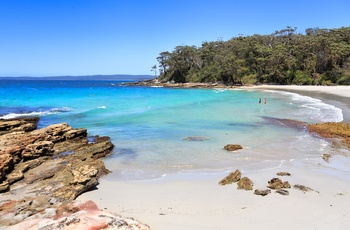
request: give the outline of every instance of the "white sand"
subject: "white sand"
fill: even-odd
[[[350,86],[307,86],[287,85],[262,85],[260,86],[256,86],[250,87],[248,88],[263,89],[270,89],[287,90],[306,91],[313,92],[317,92],[329,94],[332,94],[344,97],[350,97]]]
[[[199,176],[189,175],[174,175],[152,181],[113,181],[107,176],[101,179],[97,190],[83,194],[77,199],[83,201],[93,199],[100,207],[127,217],[133,217],[138,220],[149,225],[154,230],[170,230],[219,229],[223,230],[230,229],[325,229],[348,229],[350,222],[350,161],[348,156],[336,155],[327,163],[321,159],[303,165],[299,165],[292,162],[285,164],[282,168],[248,173],[243,172],[243,176],[249,177],[254,183],[254,189],[265,189],[268,181],[274,177],[278,171],[288,171],[293,175],[289,177],[280,177],[283,181],[287,180],[292,185],[301,184],[309,187],[317,191],[304,193],[294,188],[289,189],[289,196],[283,196],[274,192],[264,197],[255,195],[250,191],[236,190],[236,184],[223,186],[217,184],[226,174],[204,175]],[[296,88],[296,90],[313,90],[340,95],[346,97],[350,97],[350,87],[277,86],[281,89]],[[266,88],[273,89],[275,86],[258,86]]]

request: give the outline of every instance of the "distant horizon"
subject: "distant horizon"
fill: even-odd
[[[36,0],[27,1],[23,0],[0,1],[0,20],[7,23],[0,23],[1,34],[0,39],[0,76],[62,76],[67,74],[75,76],[90,75],[97,73],[104,75],[117,72],[129,73],[137,75],[145,73],[154,74],[152,66],[158,65],[157,58],[161,52],[172,51],[178,46],[186,45],[199,47],[205,42],[216,41],[220,40],[225,41],[238,36],[250,36],[255,34],[266,35],[285,28],[289,26],[297,28],[296,33],[302,33],[308,28],[324,28],[329,29],[349,26],[350,18],[348,11],[350,7],[350,1],[344,0],[334,0],[330,2],[326,0],[291,1],[281,0],[260,1],[254,0],[248,2],[242,1],[216,0],[185,0],[169,1],[153,0],[149,1],[133,0],[129,1],[97,0],[52,0],[48,1]]]
[[[40,80],[44,79],[51,80],[142,80],[151,79],[155,77],[154,75],[140,74],[94,74],[92,75],[67,75],[45,76],[0,76],[0,80],[3,79],[24,80]]]

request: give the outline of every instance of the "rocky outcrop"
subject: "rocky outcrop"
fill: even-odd
[[[244,149],[243,148],[241,145],[237,144],[228,144],[223,148],[226,149],[228,151],[235,151],[240,149]]]
[[[43,212],[32,215],[29,210],[25,215],[29,217],[21,222],[6,228],[7,230],[30,229],[34,230],[39,229],[112,229],[149,230],[150,227],[132,218],[124,218],[119,215],[113,214],[106,211],[99,210],[95,203],[91,201],[88,201],[84,203],[72,201],[57,208],[49,207],[43,210]],[[17,216],[9,212],[9,214],[1,217],[2,223],[7,223],[16,222]],[[7,206],[12,206],[16,205],[21,206],[31,206],[35,208],[38,204],[34,202],[26,202],[22,203],[18,202],[12,202],[7,204]]]
[[[37,226],[47,226],[47,229],[54,229],[60,226],[78,227],[84,224],[98,223],[102,225],[93,229],[111,226],[130,226],[127,221],[106,212],[99,212],[96,207],[91,213],[81,212],[79,207],[75,207],[76,203],[74,199],[82,193],[95,187],[98,183],[99,177],[109,172],[99,158],[111,153],[114,146],[108,137],[87,137],[87,129],[74,129],[65,123],[52,125],[41,129],[35,129],[39,118],[29,118],[31,119],[5,120],[0,121],[1,132],[0,139],[0,191],[2,198],[0,204],[0,217],[2,226],[25,226],[25,228],[37,229]],[[65,215],[57,216],[61,207],[71,207],[66,209],[71,210],[70,217]],[[140,223],[133,222],[132,227],[124,229],[139,229]]]
[[[330,138],[334,140],[334,144],[337,144],[335,140],[339,139],[341,140],[341,144],[347,147],[348,148],[350,148],[350,124],[343,123],[339,122],[325,122],[327,123],[315,124],[309,124],[307,125],[307,129],[311,132],[316,134],[324,138]]]
[[[195,82],[187,83],[182,83],[164,82],[160,81],[157,79],[149,79],[151,80],[147,80],[138,82],[125,83],[124,85],[133,86],[139,86],[158,87],[177,88],[237,88],[237,86],[220,84],[221,83],[193,83]]]
[[[39,118],[37,117],[29,117],[31,118],[13,119],[4,120],[6,119],[0,119],[0,135],[6,134],[7,133],[21,131],[27,132],[35,130],[37,128],[37,124],[39,120]]]
[[[231,184],[237,182],[241,179],[241,172],[238,170],[234,170],[236,171],[232,172],[227,176],[220,181],[219,182],[220,185],[224,185]]]

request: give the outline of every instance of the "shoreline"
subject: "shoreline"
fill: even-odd
[[[189,175],[185,174],[168,175],[162,179],[147,181],[114,181],[108,177],[102,177],[96,190],[87,192],[78,197],[79,201],[94,200],[100,207],[127,217],[133,217],[144,223],[149,224],[152,230],[170,229],[232,229],[232,226],[245,229],[262,229],[283,227],[287,229],[346,229],[350,218],[350,207],[346,204],[350,202],[350,183],[349,175],[350,161],[347,156],[337,155],[328,163],[321,159],[314,161],[306,161],[301,163],[287,162],[279,168],[249,172],[242,172],[243,176],[249,177],[254,183],[254,189],[266,189],[267,181],[275,177],[277,172],[283,171],[291,173],[291,177],[279,177],[284,181],[289,181],[290,185],[300,184],[311,188],[315,191],[305,193],[293,188],[289,189],[289,196],[283,196],[274,192],[265,197],[254,195],[252,191],[236,190],[237,184],[222,186],[218,185],[219,181],[228,174]],[[350,121],[350,102],[345,101],[350,97],[350,86],[269,86],[241,87],[236,88],[271,90],[280,90],[297,93],[323,100],[327,103],[342,108],[345,123]]]
[[[306,86],[286,85],[288,86],[282,85],[260,85],[262,86],[241,87],[243,88],[250,89],[273,90],[285,91],[288,92],[297,93],[304,96],[307,96],[322,100],[326,103],[337,107],[341,109],[343,113],[343,122],[350,123],[350,86]]]

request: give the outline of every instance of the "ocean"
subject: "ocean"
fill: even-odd
[[[113,172],[107,176],[113,180],[152,180],[176,174],[200,175],[226,172],[239,168],[243,171],[253,171],[277,168],[286,163],[301,165],[319,158],[324,153],[334,151],[328,142],[309,133],[304,129],[296,129],[270,122],[273,118],[298,120],[313,123],[332,121],[336,122],[344,120],[341,109],[317,99],[292,93],[268,90],[238,89],[183,89],[171,88],[126,86],[119,81],[49,80],[42,81],[32,80],[0,80],[0,118],[5,119],[26,116],[40,116],[39,128],[56,123],[67,123],[75,128],[87,128],[89,135],[109,136],[115,145],[114,153],[105,159],[106,167]],[[244,148],[236,153],[229,152],[223,149],[226,144],[240,144]]]

